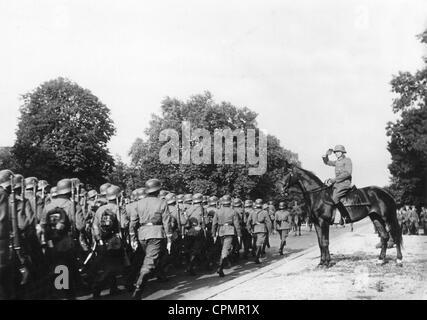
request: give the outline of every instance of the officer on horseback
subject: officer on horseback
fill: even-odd
[[[323,162],[327,165],[335,167],[335,179],[328,179],[326,184],[330,186],[333,185],[332,199],[335,205],[339,210],[343,217],[350,217],[346,209],[343,204],[340,200],[344,197],[351,188],[352,170],[352,162],[350,158],[346,157],[346,148],[342,145],[336,145],[334,149],[328,149],[326,153],[323,157]],[[334,152],[337,159],[336,161],[331,161],[328,157]],[[334,220],[332,218],[332,223]]]

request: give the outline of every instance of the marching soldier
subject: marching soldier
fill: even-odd
[[[242,230],[242,226],[244,219],[244,212],[242,206],[242,202],[239,198],[235,198],[233,201],[232,206],[232,210],[238,215],[240,227],[240,230]],[[238,261],[239,257],[239,252],[241,247],[241,243],[239,239],[239,242],[236,236],[233,239],[233,251],[232,251],[234,258],[235,256]],[[227,198],[228,200],[228,196],[226,196]]]
[[[37,224],[38,223],[40,222],[40,218],[42,211],[43,207],[41,206],[41,202],[39,196],[37,196],[38,179],[34,177],[28,177],[24,179],[25,189],[25,195],[24,193],[25,198],[29,201],[31,208],[31,209],[34,214],[34,218]]]
[[[181,212],[184,212],[184,207],[183,202],[184,194],[178,194],[176,197],[177,204]]]
[[[270,239],[270,235],[268,232],[266,235],[266,240],[262,248],[261,254],[264,255],[265,255],[265,247],[270,248],[270,244],[269,239]],[[271,216],[269,210],[269,206],[266,202],[264,205],[263,203],[262,209],[266,211],[271,221]],[[272,227],[272,232],[275,232],[273,228]],[[274,225],[272,224],[271,224],[272,226]]]
[[[173,193],[168,193],[165,198],[171,217],[171,229],[172,233],[171,244],[171,250],[170,254],[171,258],[177,268],[181,265],[181,249],[183,245],[183,226],[182,221],[183,223],[184,218],[182,214],[176,201],[176,195]]]
[[[231,197],[227,195],[222,198],[222,206],[216,213],[213,219],[212,228],[212,233],[216,241],[217,230],[219,238],[220,236],[222,247],[219,266],[217,272],[220,277],[224,277],[224,272],[223,272],[225,261],[229,256],[233,248],[233,242],[236,236],[240,244],[241,234],[241,230],[239,214],[237,210],[234,210],[230,207],[231,203]]]
[[[71,179],[63,179],[57,182],[57,195],[44,209],[41,215],[40,225],[47,245],[47,250],[50,261],[50,270],[53,275],[56,266],[64,265],[68,268],[70,289],[63,289],[66,291],[68,298],[75,298],[76,283],[80,280],[78,272],[76,245],[73,239],[73,231],[76,227],[78,219],[82,224],[83,218],[82,210],[79,204],[73,204],[71,197],[73,188]],[[51,288],[55,291],[56,288]]]
[[[241,229],[242,233],[242,240],[244,248],[244,254],[243,256],[246,260],[248,256],[250,251],[251,251],[253,256],[255,257],[255,243],[253,243],[252,238],[250,231],[247,226],[247,222],[249,215],[251,215],[253,211],[254,211],[252,207],[253,205],[253,201],[251,200],[246,200],[244,204],[244,208],[242,225]]]
[[[94,269],[91,273],[97,273],[94,281],[93,290],[93,296],[96,300],[100,295],[100,292],[107,283],[110,289],[110,296],[118,292],[117,283],[117,276],[125,269],[122,267],[126,266],[124,246],[120,234],[120,215],[122,214],[118,205],[118,201],[121,194],[120,187],[112,185],[106,191],[106,198],[108,203],[100,207],[95,213],[93,223],[93,228],[94,236],[98,244],[100,254],[98,256],[94,265]],[[101,268],[101,273],[98,272]]]
[[[39,240],[36,233],[36,220],[31,208],[30,202],[25,199],[25,189],[24,178],[22,175],[16,174],[13,178],[13,183],[12,187],[14,191],[14,199],[10,198],[9,207],[9,212],[13,212],[15,210],[18,224],[19,236],[23,255],[27,262],[30,275],[32,281],[22,288],[25,292],[25,298],[35,298],[40,297],[41,293],[40,291],[41,287],[40,279],[45,276],[45,269],[43,253]],[[30,265],[28,262],[29,261],[33,262]],[[12,208],[13,205],[16,208]]]
[[[346,148],[342,145],[338,145],[333,149],[328,149],[326,153],[322,158],[324,163],[327,165],[335,167],[335,179],[329,179],[327,185],[333,185],[332,199],[336,207],[340,212],[342,217],[349,218],[349,214],[340,199],[344,197],[351,188],[352,172],[352,162],[350,158],[346,157]],[[334,152],[337,159],[336,161],[331,161],[328,157]],[[332,225],[334,220],[334,216],[332,216],[331,223]]]
[[[11,181],[13,174],[10,170],[1,170],[0,173],[0,300],[10,299],[13,297],[12,292],[12,284],[11,277],[12,271],[9,247],[10,226],[11,224],[9,213],[9,194],[7,190],[11,185]]]
[[[0,173],[0,300],[9,299],[15,299],[20,296],[18,291],[19,287],[27,282],[29,271],[28,273],[27,262],[21,248],[21,241],[16,210],[14,202],[13,172],[9,170],[2,170]],[[9,198],[12,198],[12,206],[9,205]]]
[[[419,218],[417,212],[417,211],[414,205],[413,204],[409,211],[409,216],[408,218],[410,227],[409,228],[409,234],[416,235],[420,234],[419,233]]]
[[[264,244],[265,245],[268,233],[271,233],[272,228],[270,219],[267,211],[263,209],[263,203],[262,199],[257,199],[255,202],[256,210],[249,215],[247,223],[247,228],[251,231],[252,235],[255,239],[256,243],[256,251],[255,264],[261,264],[259,259],[261,255]]]
[[[220,248],[220,239],[215,240],[215,236],[212,232],[212,227],[213,219],[218,209],[217,206],[218,198],[215,196],[211,196],[213,197],[208,198],[208,205],[205,211],[206,213],[206,232],[207,236],[206,243],[206,251],[208,264],[208,268],[210,269],[219,256]]]
[[[288,236],[291,226],[290,221],[291,223],[291,216],[290,211],[286,210],[285,203],[280,201],[279,205],[279,209],[275,214],[274,225],[275,223],[275,228],[278,232],[279,233],[281,242],[279,252],[280,255],[283,255],[283,250],[286,245],[286,239]]]
[[[196,193],[192,198],[192,205],[189,206],[185,213],[186,217],[186,223],[185,248],[189,255],[189,258],[187,264],[187,273],[195,276],[195,264],[196,260],[202,261],[202,254],[205,248],[205,237],[206,233],[205,224],[205,217],[204,210],[202,206],[202,202],[203,198],[202,194]],[[189,197],[186,195],[184,198],[184,204],[186,204],[186,201]]]
[[[303,218],[303,213],[301,209],[295,201],[295,205],[292,207],[291,208],[292,212],[292,216],[295,228],[294,231],[295,231],[294,236],[297,236],[297,231],[298,233],[298,235],[301,236],[301,225]],[[291,204],[288,205],[291,206]]]
[[[150,276],[158,266],[160,260],[167,250],[170,251],[171,241],[171,226],[170,215],[166,201],[158,198],[159,192],[161,185],[160,181],[156,179],[151,179],[146,182],[146,191],[147,197],[139,200],[136,207],[131,212],[130,231],[133,250],[140,246],[144,258],[143,262],[135,288],[133,295],[133,299],[140,299],[142,294],[143,289]]]
[[[270,218],[272,222],[273,224],[274,222],[276,209],[274,203],[274,201],[270,200],[268,203],[268,210]]]
[[[111,185],[111,183],[105,183],[101,185],[100,188],[99,194],[97,198],[97,203],[98,207],[99,207],[108,203],[108,202],[106,198],[106,191]]]

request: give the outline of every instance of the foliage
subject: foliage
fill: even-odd
[[[31,175],[46,179],[53,183],[64,177],[76,177],[85,183],[97,185],[105,181],[106,175],[111,172],[114,162],[107,148],[107,144],[116,131],[110,116],[110,110],[94,95],[88,90],[81,87],[75,83],[63,78],[59,78],[42,84],[33,91],[23,95],[23,104],[21,108],[16,140],[12,152],[17,162],[20,172],[26,176]]]
[[[427,205],[427,103],[427,64],[423,69],[419,70],[413,74],[409,72],[401,72],[396,76],[394,76],[391,82],[392,90],[397,95],[392,104],[393,112],[399,115],[399,119],[394,122],[389,122],[387,126],[387,134],[390,138],[388,145],[388,149],[392,157],[392,163],[388,166],[393,177],[391,183],[390,190],[401,204]],[[427,43],[427,30],[419,37],[423,43]]]

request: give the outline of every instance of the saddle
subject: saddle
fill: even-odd
[[[357,187],[353,185],[351,189],[349,191],[341,200],[341,201],[345,207],[362,206],[370,206],[371,204],[367,195],[364,189],[357,189]]]
[[[351,188],[341,200],[340,200],[344,206],[345,207],[369,206],[372,204],[371,203],[364,189],[358,189],[354,184]],[[334,204],[331,199],[325,199],[324,201],[325,203],[333,206]]]

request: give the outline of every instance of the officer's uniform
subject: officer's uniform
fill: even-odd
[[[240,230],[242,230],[242,226],[244,219],[244,211],[242,207],[241,206],[240,207],[241,203],[239,199],[235,199],[235,201],[239,200],[239,206],[233,206],[232,210],[236,213],[239,219]],[[239,257],[239,252],[241,248],[241,244],[239,242],[236,237],[234,237],[233,246],[233,255],[235,255],[238,259]]]
[[[212,234],[216,234],[218,229],[218,234],[221,240],[222,247],[218,272],[220,276],[224,276],[223,271],[225,259],[227,259],[231,252],[233,248],[233,239],[235,239],[235,236],[241,237],[241,231],[239,214],[229,206],[230,204],[230,200],[224,199],[223,205],[216,213],[213,219],[212,226]]]
[[[352,171],[352,162],[350,158],[347,158],[344,153],[341,158],[334,161],[329,160],[328,156],[326,155],[322,157],[325,164],[331,166],[335,166],[335,182],[333,186],[332,200],[337,204],[341,198],[345,196],[347,192],[351,189]]]
[[[141,293],[143,285],[148,281],[150,274],[156,269],[161,258],[166,252],[166,238],[171,238],[171,226],[170,215],[166,201],[153,196],[149,194],[146,198],[140,199],[131,210],[130,217],[130,234],[132,242],[139,241],[141,252],[144,256],[143,263],[136,284],[136,289],[133,296],[138,298]],[[139,226],[136,233],[136,226]]]
[[[279,252],[282,256],[283,252],[283,248],[285,247],[286,243],[286,239],[289,233],[290,228],[291,230],[291,225],[290,221],[291,219],[291,215],[289,211],[283,208],[275,212],[275,228],[278,232],[279,233],[281,242]]]
[[[212,233],[212,227],[213,219],[218,209],[217,206],[217,197],[211,197],[208,206],[206,210],[206,231],[207,235],[206,244],[206,249],[207,259],[210,266],[218,259],[221,249],[221,245],[219,237],[216,242],[214,240],[215,234]]]
[[[246,257],[249,253],[250,250],[253,257],[255,257],[256,251],[256,242],[255,237],[252,236],[252,226],[248,226],[247,222],[250,216],[254,213],[255,209],[253,208],[253,204],[252,200],[246,200],[245,203],[244,214],[244,218],[242,232],[242,239],[244,246],[244,256]]]
[[[255,262],[259,264],[259,259],[261,255],[262,249],[266,242],[267,234],[271,232],[272,227],[270,218],[267,211],[261,208],[262,204],[261,201],[261,206],[259,203],[257,204],[258,208],[254,210],[254,212],[249,215],[247,223],[247,227],[251,230],[256,242],[256,258]]]

